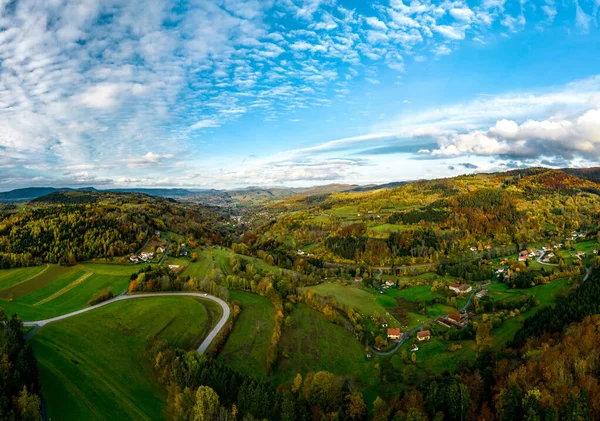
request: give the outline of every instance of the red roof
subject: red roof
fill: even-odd
[[[382,317],[379,319],[381,324],[387,324],[387,321]]]
[[[452,320],[457,322],[460,321],[461,318],[460,313],[456,312],[451,312],[448,316],[448,318]]]
[[[417,337],[420,338],[430,337],[431,335],[430,330],[423,330],[425,331],[421,331],[417,332]]]
[[[400,328],[388,328],[387,335],[390,336],[400,336],[401,334],[401,332]]]

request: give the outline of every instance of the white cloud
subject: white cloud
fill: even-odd
[[[367,17],[365,20],[369,26],[375,29],[383,31],[387,31],[387,25],[376,17]]]
[[[450,9],[449,13],[457,20],[466,22],[470,22],[474,16],[474,12],[470,9],[465,7],[463,8],[454,8]]]
[[[215,121],[211,119],[205,119],[197,122],[190,126],[189,130],[197,130],[207,128],[215,128],[220,127],[220,124]]]
[[[156,154],[152,152],[149,152],[144,155],[132,157],[124,159],[123,161],[126,162],[129,168],[145,168],[157,166],[160,166],[165,162],[163,161],[171,159],[175,156],[172,154]]]

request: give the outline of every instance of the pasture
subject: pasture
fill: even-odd
[[[236,300],[240,302],[242,310],[218,358],[219,361],[242,373],[261,378],[266,378],[266,354],[273,331],[275,314],[273,305],[266,298],[256,295],[239,291],[230,291],[230,301]]]
[[[280,346],[281,355],[275,372],[272,378],[272,384],[276,384],[292,381],[296,374],[300,373],[303,377],[309,372],[324,370],[329,371],[337,375],[352,376],[363,385],[370,385],[373,381],[373,369],[375,362],[367,360],[365,356],[365,349],[350,332],[341,326],[333,324],[319,313],[303,305],[297,305],[291,313],[292,326],[284,326]]]
[[[129,280],[130,274],[138,270],[141,266],[98,264],[86,263],[71,267],[64,267],[53,265],[49,265],[48,269],[40,271],[39,275],[0,292],[0,307],[4,308],[7,314],[17,313],[23,321],[33,321],[57,316],[87,307],[90,299],[102,291],[111,290],[116,295],[126,290]]]
[[[158,337],[175,346],[191,350],[197,347],[220,315],[215,303],[190,297],[157,297],[118,302],[78,316],[49,324],[38,331],[30,340],[38,362],[42,391],[49,419],[124,420],[150,420],[166,418],[166,393],[157,382],[151,367],[144,354],[149,340]]]
[[[26,282],[31,279],[39,275],[44,271],[49,269],[49,265],[44,265],[40,266],[20,268],[0,270],[0,291],[2,291],[12,287],[18,284]]]
[[[390,326],[395,327],[400,327],[401,323],[388,312],[388,308],[378,301],[378,294],[373,294],[357,286],[351,285],[345,286],[338,282],[327,282],[314,286],[302,288],[304,290],[313,290],[322,295],[327,295],[335,298],[337,302],[354,308],[366,317],[370,317],[376,314],[386,318]]]

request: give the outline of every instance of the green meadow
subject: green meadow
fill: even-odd
[[[230,301],[236,300],[241,304],[242,310],[226,343],[219,355],[218,359],[232,368],[243,373],[261,378],[266,378],[266,356],[274,326],[275,311],[271,303],[265,298],[254,294],[237,291],[230,291]]]
[[[117,302],[93,311],[47,325],[34,334],[31,341],[38,363],[43,396],[46,404],[48,419],[107,420],[150,420],[166,418],[166,392],[157,382],[145,354],[149,340],[158,337],[175,346],[191,350],[196,348],[221,315],[215,303],[190,297],[155,297]]]
[[[54,317],[84,308],[88,306],[88,301],[102,291],[111,290],[116,296],[127,289],[130,274],[140,269],[142,266],[132,266],[88,263],[70,267],[65,267],[49,264],[46,270],[43,266],[37,268],[38,274],[34,276],[0,292],[0,307],[4,308],[7,314],[17,313],[23,321],[31,321]],[[6,271],[0,271],[0,277],[11,270]]]

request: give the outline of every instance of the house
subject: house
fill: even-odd
[[[161,231],[155,230],[154,234],[156,235],[154,236],[160,236],[161,233],[159,232]]]
[[[381,317],[379,320],[381,326],[385,328],[386,327],[388,326],[387,322],[385,318]]]
[[[382,347],[381,344],[375,344],[373,347],[377,350],[381,351]]]
[[[393,340],[398,340],[401,338],[402,334],[400,328],[388,328],[387,333],[387,338]]]
[[[431,338],[431,334],[430,330],[423,330],[425,331],[421,331],[417,332],[417,339],[422,342],[422,341],[426,341],[430,339]]]
[[[497,268],[496,270],[496,274],[504,274],[505,272],[505,268]]]
[[[363,280],[364,279],[360,276],[357,276],[354,278],[355,282],[359,282]]]
[[[304,251],[300,250],[299,251],[298,249],[297,254],[301,256],[304,255]]]
[[[485,248],[489,250],[490,249],[493,247],[490,245],[486,245]]]
[[[154,253],[150,252],[144,252],[140,253],[140,259],[144,261],[152,260],[154,256]]]
[[[449,285],[449,289],[453,291],[457,294],[467,293],[471,291],[472,287],[468,285],[459,283],[450,283]]]
[[[558,243],[553,246],[555,248],[553,249],[558,249],[564,246],[563,245],[562,243]]]
[[[459,328],[461,328],[465,327],[468,321],[468,314],[461,314],[457,312],[452,312],[446,317],[445,321]]]
[[[134,263],[138,263],[139,261],[138,257],[134,255],[131,255],[129,258],[130,261]]]
[[[547,245],[544,245],[543,248],[544,251],[548,251],[551,250],[551,246]]]
[[[369,361],[372,357],[371,353],[366,352],[368,353],[366,353],[366,357]]]
[[[165,250],[164,247],[158,247],[157,250],[158,253],[164,253]]]
[[[176,265],[172,264],[167,266],[170,268],[168,269],[175,270],[176,270],[180,268],[180,265]]]
[[[414,352],[418,351],[419,347],[418,349],[418,345],[414,344],[412,346],[411,344],[410,351],[413,352]]]
[[[470,247],[470,251],[475,252],[477,251],[477,248],[475,247]]]
[[[486,290],[482,290],[476,293],[476,297],[477,299],[481,299],[483,297],[488,295],[488,291]]]
[[[592,251],[593,254],[598,254],[598,250],[595,249],[593,250]]]
[[[390,280],[386,281],[385,284],[389,287],[395,286],[395,282]]]
[[[527,261],[528,259],[528,254],[527,250],[522,250],[518,258],[518,261]]]

